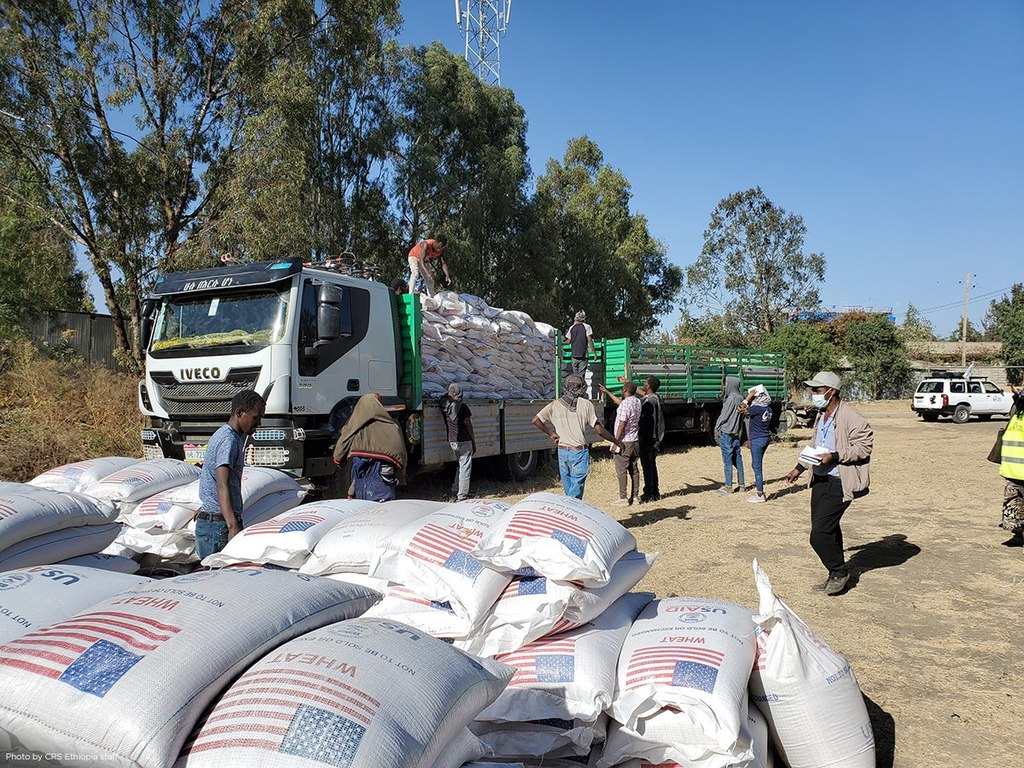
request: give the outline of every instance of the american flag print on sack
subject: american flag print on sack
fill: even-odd
[[[555,641],[543,640],[531,643],[512,653],[496,657],[496,660],[516,668],[516,672],[509,683],[509,686],[527,686],[533,684],[556,683],[570,683],[575,681],[575,639],[570,638]]]
[[[671,646],[662,644],[639,648],[632,653],[626,669],[626,689],[632,689],[651,684],[658,684],[691,688],[709,693],[714,691],[719,669],[725,654],[719,651],[695,646]]]
[[[430,523],[423,526],[414,536],[407,547],[406,554],[421,561],[450,570],[472,579],[481,573],[484,567],[481,562],[469,554],[481,536],[481,532],[465,531],[443,527]]]
[[[324,516],[313,513],[300,513],[293,514],[269,520],[253,526],[245,530],[245,536],[264,535],[269,535],[282,533],[299,532],[307,530],[315,525],[324,521]]]
[[[154,478],[151,473],[131,467],[128,467],[113,474],[101,480],[97,487],[110,486],[116,487],[122,485],[132,488],[137,487],[147,482],[151,482]]]
[[[586,552],[592,533],[585,528],[556,514],[541,510],[524,510],[516,512],[507,525],[504,535],[504,539],[515,540],[534,537],[550,537],[559,542],[577,557],[582,557]]]
[[[395,600],[452,614],[455,614],[449,602],[442,602],[429,599],[421,596],[411,590],[401,586],[393,585],[388,589],[387,596]]]
[[[97,611],[82,614],[41,629],[0,646],[0,666],[12,667],[66,683],[79,690],[101,698],[140,660],[179,632],[181,628],[162,622],[120,611]]]
[[[337,768],[348,768],[353,764],[365,733],[376,717],[381,702],[354,686],[330,676],[284,666],[270,666],[245,674],[217,703],[205,721],[201,722],[184,748],[185,755],[221,749],[246,748],[300,757]]]

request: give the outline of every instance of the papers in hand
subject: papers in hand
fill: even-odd
[[[822,447],[812,446],[805,446],[798,457],[798,461],[803,465],[812,467],[820,465],[822,457],[830,453],[828,449]]]

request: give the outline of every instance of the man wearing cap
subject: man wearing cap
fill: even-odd
[[[588,353],[595,353],[592,328],[586,322],[586,312],[581,310],[575,314],[574,323],[570,328],[567,333],[571,349],[572,367],[572,373],[582,376],[588,368]]]
[[[842,594],[847,586],[850,575],[844,556],[843,537],[840,525],[842,517],[853,499],[868,493],[870,457],[873,445],[873,431],[864,417],[849,405],[840,401],[841,380],[834,372],[822,371],[804,383],[811,391],[813,404],[819,409],[814,425],[814,443],[821,462],[812,467],[809,482],[811,490],[811,523],[810,544],[828,571],[828,580],[813,587],[831,596]],[[793,484],[806,467],[799,463],[785,478]]]

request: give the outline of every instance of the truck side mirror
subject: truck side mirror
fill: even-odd
[[[320,286],[319,291],[317,317],[317,328],[318,344],[328,343],[352,336],[352,325],[351,308],[347,291],[336,285],[325,283]]]
[[[158,305],[156,301],[152,299],[145,299],[142,303],[142,309],[140,323],[140,345],[143,350],[147,349],[149,345],[155,321],[155,317],[156,309]]]

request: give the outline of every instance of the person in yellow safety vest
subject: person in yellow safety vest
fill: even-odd
[[[1014,547],[1024,547],[1024,390],[1019,391],[1014,389],[1015,410],[1002,436],[1000,474],[1006,480],[1000,527],[1010,531],[1013,536],[1003,545]]]

